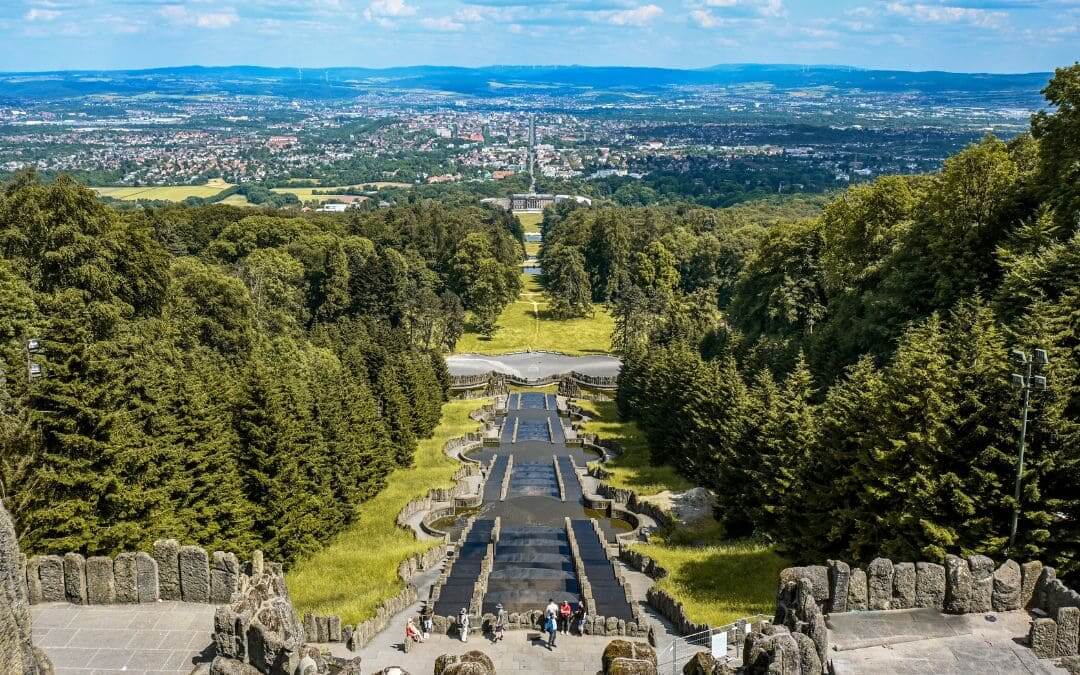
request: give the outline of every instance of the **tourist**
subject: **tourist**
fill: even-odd
[[[549,650],[556,646],[557,624],[557,619],[559,611],[559,607],[553,599],[549,599],[549,603],[546,608],[544,613],[545,619],[544,628],[548,635],[548,646]]]
[[[431,612],[426,610],[421,614],[420,621],[420,628],[422,636],[425,640],[430,638],[430,635],[433,629],[433,622]]]
[[[579,600],[574,615],[574,622],[579,636],[584,636],[584,632],[587,614],[587,608],[583,600]]]
[[[458,622],[459,631],[462,642],[467,642],[470,625],[468,612],[466,608],[462,608],[459,613]]]
[[[508,625],[508,614],[500,603],[496,605],[496,617],[494,635],[494,641],[498,642],[504,639],[506,630]]]
[[[559,628],[563,634],[569,634],[570,628],[570,624],[573,611],[569,601],[564,599],[559,608]]]
[[[412,618],[409,618],[406,625],[405,630],[406,639],[421,643],[425,641],[425,639],[420,632],[414,623]]]

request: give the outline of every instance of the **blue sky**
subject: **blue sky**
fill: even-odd
[[[305,0],[0,0],[0,71],[242,64],[309,67],[342,66],[541,64],[628,65],[696,67],[735,62],[837,64],[896,69],[1010,72],[1048,70],[1080,59],[1080,0]]]

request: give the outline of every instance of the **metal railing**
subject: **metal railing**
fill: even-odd
[[[773,616],[761,614],[740,619],[732,623],[682,637],[675,637],[669,645],[658,653],[658,672],[670,671],[673,675],[677,675],[682,672],[682,666],[695,654],[702,651],[709,651],[718,659],[725,659],[730,664],[735,665],[741,662],[744,639],[752,624],[760,620],[771,621]],[[723,654],[715,654],[714,647],[724,650]],[[719,641],[714,642],[714,636],[723,636]]]

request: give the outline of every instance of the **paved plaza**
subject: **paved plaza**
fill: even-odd
[[[1037,675],[1066,674],[1065,670],[1054,666],[1052,661],[1036,658],[1026,645],[1030,616],[1026,611],[960,615],[946,615],[933,610],[906,610],[844,613],[831,615],[827,621],[835,675],[875,673],[958,675],[1026,674]]]
[[[211,659],[214,606],[176,602],[159,602],[150,604],[99,606],[83,606],[60,603],[37,604],[31,607],[34,641],[51,659],[58,675],[110,675],[122,673],[128,675],[189,674],[196,664]]]

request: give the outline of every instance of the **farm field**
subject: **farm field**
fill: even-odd
[[[417,540],[413,533],[396,525],[396,516],[409,501],[423,496],[429,489],[450,486],[452,476],[461,464],[443,454],[446,441],[478,429],[478,424],[468,414],[491,399],[452,400],[443,405],[441,421],[432,438],[419,440],[414,467],[396,470],[387,477],[386,486],[375,496],[360,505],[350,526],[312,556],[297,563],[287,575],[288,586],[298,612],[341,616],[343,623],[356,624],[372,616],[381,602],[399,592],[405,586],[397,575],[398,564],[409,556],[429,549],[436,542]]]
[[[562,320],[549,317],[547,298],[536,277],[522,274],[523,290],[517,300],[508,304],[499,317],[495,334],[491,339],[484,338],[467,323],[465,332],[456,347],[456,351],[486,354],[500,354],[530,349],[552,351],[575,355],[608,353],[614,322],[606,307],[594,304],[594,316]]]
[[[130,201],[142,199],[172,201],[180,202],[189,197],[209,198],[216,195],[232,185],[222,180],[214,179],[203,185],[151,186],[95,187],[91,188],[101,196]]]

